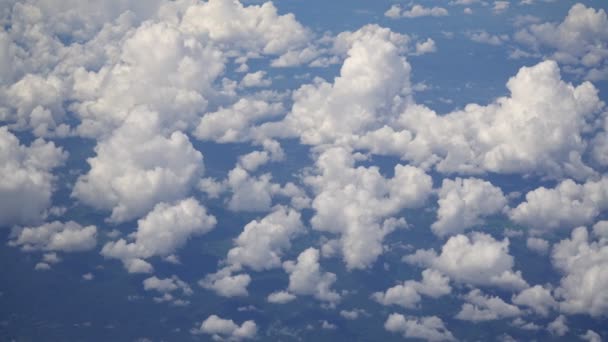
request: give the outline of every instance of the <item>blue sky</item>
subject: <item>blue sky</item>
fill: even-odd
[[[89,341],[309,341],[474,341],[605,340],[608,311],[608,121],[608,19],[605,1],[489,0],[418,1],[147,1],[112,0],[93,4],[70,0],[32,0],[0,4],[0,239],[0,340]]]

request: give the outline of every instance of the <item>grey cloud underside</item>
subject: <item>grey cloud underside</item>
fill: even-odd
[[[475,42],[520,49],[513,55],[540,56],[505,80],[505,95],[441,113],[416,98],[414,59],[441,52],[441,39],[404,34],[372,23],[345,32],[323,33],[303,25],[293,14],[283,14],[271,3],[248,5],[232,0],[135,2],[117,0],[93,4],[71,1],[33,0],[15,3],[0,11],[0,176],[0,226],[10,227],[8,246],[41,255],[35,269],[51,271],[69,253],[100,253],[103,258],[119,260],[128,273],[147,273],[139,285],[153,301],[179,307],[192,305],[195,292],[209,292],[227,302],[251,300],[258,275],[278,274],[284,282],[267,288],[257,303],[273,310],[308,301],[351,322],[381,316],[382,328],[392,335],[433,341],[457,341],[453,323],[499,321],[521,330],[544,331],[554,337],[576,335],[588,340],[601,338],[595,330],[581,331],[569,327],[568,316],[581,314],[596,320],[608,317],[608,222],[603,220],[608,206],[608,117],[598,82],[608,78],[608,21],[605,11],[576,3],[559,23],[522,18],[514,35],[494,35],[482,30],[464,33]],[[193,323],[190,334],[230,341],[264,338],[268,323],[247,311],[232,320],[217,308]],[[227,232],[237,232],[222,244],[215,269],[196,270],[197,281],[179,274],[179,251],[192,240]],[[513,10],[508,2],[458,1],[436,7],[392,5],[384,14],[386,20],[442,20],[455,15],[455,5],[486,7],[497,17]],[[378,261],[398,252],[403,259],[398,265],[383,262],[387,273],[397,268],[412,270],[407,279],[361,294],[343,285],[340,275],[379,273]],[[529,280],[517,258],[528,252],[547,261],[558,275],[554,284]],[[93,150],[80,169],[74,168],[66,138],[93,142]],[[233,165],[218,175],[211,146],[239,146]],[[274,71],[296,67],[312,72],[290,89],[273,89],[281,80]],[[290,145],[304,146],[311,165],[303,165],[286,180],[278,169],[294,161]],[[428,230],[433,242],[420,247],[416,241],[400,241],[403,251],[388,241],[406,230]],[[454,313],[416,314],[416,310],[446,298],[459,304]],[[93,225],[63,215],[76,207],[89,209],[104,217]],[[492,183],[494,175],[516,178],[526,185],[511,193]],[[225,228],[222,214],[249,218],[243,225]],[[313,323],[328,331],[341,331],[341,323],[324,318]],[[491,227],[498,220],[516,228],[523,239]],[[67,188],[68,203],[53,203],[59,188]],[[333,79],[314,76],[332,65],[337,72]],[[358,295],[370,304],[363,309],[347,304]],[[390,168],[375,162],[377,157],[391,157]],[[431,217],[420,226],[416,212]],[[97,281],[92,273],[80,274],[87,282]],[[175,266],[176,272],[160,271]]]

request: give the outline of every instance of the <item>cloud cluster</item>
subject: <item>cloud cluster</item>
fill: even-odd
[[[507,303],[500,298],[495,296],[485,296],[479,289],[474,289],[465,296],[466,303],[463,304],[461,310],[454,318],[475,322],[494,320],[519,316],[521,313],[520,309],[516,306]]]
[[[198,329],[193,329],[192,333],[199,334],[206,334],[211,335],[214,340],[219,340],[238,341],[246,339],[253,339],[257,333],[257,326],[255,322],[251,320],[245,321],[239,327],[233,320],[227,319],[223,319],[216,315],[212,315],[203,321]]]
[[[384,326],[387,331],[401,333],[404,337],[420,339],[433,342],[446,341],[454,341],[456,340],[453,335],[446,327],[443,321],[438,316],[429,316],[417,318],[418,317],[407,318],[401,314],[393,313],[387,319]]]
[[[97,227],[92,225],[84,227],[74,221],[64,222],[55,221],[50,223],[46,223],[35,227],[20,227],[15,229],[12,234],[13,238],[8,244],[12,246],[17,246],[26,251],[55,251],[70,252],[87,251],[95,248],[97,241]]]
[[[444,295],[450,294],[452,289],[449,284],[449,278],[445,276],[438,271],[430,269],[422,271],[422,280],[418,281],[408,280],[403,283],[388,289],[384,292],[376,292],[371,297],[383,305],[398,305],[407,308],[415,308],[421,299],[421,295],[437,298]]]
[[[17,137],[10,132],[6,127],[0,127],[0,227],[5,226],[33,224],[40,223],[45,216],[47,210],[51,205],[51,196],[54,190],[56,177],[52,174],[52,170],[62,165],[67,158],[67,153],[53,143],[38,139],[33,142],[29,146],[21,145]]]

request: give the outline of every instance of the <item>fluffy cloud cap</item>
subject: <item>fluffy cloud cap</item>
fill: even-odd
[[[245,339],[253,339],[257,333],[257,326],[254,321],[250,320],[243,322],[239,327],[233,320],[223,319],[216,315],[212,315],[202,322],[199,328],[195,333],[202,333],[212,335],[214,339],[226,339],[232,341],[239,341]]]
[[[40,139],[36,140],[29,146],[20,145],[19,140],[5,127],[0,127],[0,227],[18,224],[33,224],[38,223],[45,217],[45,212],[51,204],[51,196],[54,189],[54,183],[55,177],[50,173],[53,169],[63,164],[67,157],[67,153],[53,143]]]
[[[319,262],[319,251],[311,247],[301,253],[298,257],[296,262],[290,261],[284,262],[283,266],[285,270],[289,275],[289,283],[288,290],[292,293],[298,295],[311,295],[320,300],[325,301],[330,303],[334,303],[340,300],[340,295],[331,289],[332,284],[337,280],[336,275],[332,273],[322,271]]]

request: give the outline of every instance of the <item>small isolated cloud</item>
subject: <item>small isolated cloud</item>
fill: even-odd
[[[424,7],[423,5],[415,4],[408,9],[403,9],[398,5],[392,5],[390,9],[385,12],[385,16],[393,19],[402,18],[413,18],[429,16],[437,17],[446,16],[449,14],[448,10],[442,7]]]
[[[449,278],[435,270],[427,269],[422,272],[422,281],[417,281],[409,280],[386,290],[386,292],[377,292],[372,295],[373,299],[385,306],[392,305],[398,305],[407,308],[415,308],[421,299],[421,295],[437,298],[451,293],[451,288],[449,284]]]
[[[23,251],[45,251],[72,252],[87,251],[93,249],[97,243],[97,227],[92,225],[84,227],[74,221],[64,222],[55,221],[35,227],[27,227],[17,228],[12,232],[13,237],[9,242],[10,246],[20,247]],[[46,262],[54,263],[57,259],[45,255]]]
[[[520,310],[517,306],[507,303],[497,296],[485,296],[479,289],[474,289],[465,296],[466,303],[463,304],[461,310],[455,317],[457,319],[475,322],[494,320],[519,316],[522,314]]]
[[[505,34],[499,35],[493,35],[484,30],[480,30],[476,31],[466,32],[467,37],[474,42],[485,44],[493,45],[497,46],[509,41],[509,36]]]

